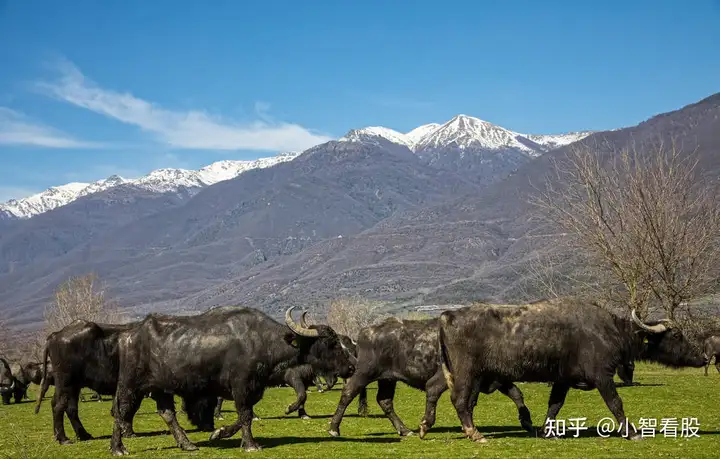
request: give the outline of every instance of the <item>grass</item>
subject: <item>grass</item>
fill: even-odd
[[[657,437],[632,442],[618,437],[600,438],[594,429],[598,421],[611,415],[597,391],[571,391],[558,419],[585,417],[590,428],[579,437],[548,440],[533,438],[519,427],[516,408],[510,400],[498,393],[480,396],[474,418],[479,430],[489,439],[487,444],[473,443],[463,437],[456,414],[445,392],[438,403],[437,423],[423,441],[416,436],[400,439],[374,400],[376,384],[369,386],[370,416],[366,418],[357,417],[357,400],[351,404],[341,425],[341,437],[333,438],[327,434],[328,423],[338,401],[340,388],[324,393],[310,392],[306,408],[313,419],[304,421],[294,416],[284,416],[284,408],[294,400],[294,392],[288,388],[270,388],[254,411],[263,419],[253,423],[253,433],[264,449],[260,452],[246,453],[240,448],[240,432],[233,438],[209,442],[209,433],[189,431],[189,438],[201,448],[195,452],[184,452],[178,449],[150,400],[145,401],[135,419],[134,427],[140,436],[123,440],[132,457],[220,458],[247,455],[258,458],[317,458],[382,457],[405,458],[458,457],[548,457],[567,458],[590,457],[709,457],[717,457],[720,438],[720,408],[717,404],[717,395],[720,391],[720,377],[713,367],[710,376],[704,378],[702,369],[669,370],[655,365],[637,364],[634,380],[642,386],[618,387],[628,416],[636,425],[640,417],[658,419],[658,429],[661,418],[696,418],[699,422],[699,437],[679,438],[666,438],[658,431]],[[113,421],[109,414],[111,401],[80,403],[80,416],[85,426],[97,439],[61,447],[53,440],[49,399],[45,399],[39,415],[33,415],[33,402],[0,406],[0,457],[17,458],[87,458],[110,457],[109,444]],[[424,394],[399,383],[394,406],[408,427],[416,430],[424,411]],[[544,384],[519,384],[536,426],[544,420],[550,388]],[[224,421],[216,421],[216,427],[231,423],[235,418],[230,401],[224,404]],[[182,427],[191,428],[184,414],[179,414]],[[66,431],[72,439],[72,430],[66,418]]]

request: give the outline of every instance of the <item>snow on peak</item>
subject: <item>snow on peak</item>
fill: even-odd
[[[531,156],[538,156],[549,150],[563,146],[582,139],[593,131],[574,132],[555,135],[531,135],[519,133],[480,119],[463,114],[459,114],[443,124],[433,123],[420,126],[404,134],[386,127],[374,126],[349,131],[340,141],[361,142],[368,142],[375,143],[380,138],[405,146],[416,152],[450,147],[462,150],[473,148],[485,150],[503,150],[510,149],[522,152]]]
[[[511,148],[532,153],[534,149],[517,140],[522,135],[480,119],[461,114],[454,117],[444,124],[425,135],[417,144],[417,149],[439,148],[451,145],[461,150],[471,147],[477,147],[492,150]]]
[[[422,125],[406,133],[405,137],[411,141],[413,145],[417,144],[420,140],[431,132],[442,126],[438,123],[431,123],[429,124]]]
[[[91,183],[75,182],[50,188],[40,193],[21,199],[12,199],[0,205],[0,213],[8,214],[17,218],[28,218],[68,204],[81,197],[109,189],[124,184],[130,184],[149,191],[161,193],[178,191],[181,187],[190,188],[200,188],[234,178],[246,171],[259,168],[266,168],[282,162],[290,161],[298,156],[300,152],[289,152],[272,157],[260,158],[256,160],[245,161],[225,160],[216,162],[197,170],[166,168],[155,170],[144,176],[136,179],[127,179],[116,175]]]
[[[564,134],[539,135],[533,134],[527,134],[525,137],[540,145],[548,149],[553,149],[561,147],[580,140],[592,134],[595,131],[581,131],[577,132],[572,132]]]
[[[406,135],[388,128],[376,126],[371,126],[360,129],[354,129],[348,132],[345,136],[338,139],[339,141],[362,142],[371,142],[378,138],[382,138],[394,143],[406,146],[411,149],[412,143]]]

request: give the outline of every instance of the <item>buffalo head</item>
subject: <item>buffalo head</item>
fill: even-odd
[[[681,330],[675,327],[672,321],[664,319],[647,323],[642,322],[637,316],[634,309],[631,313],[632,321],[638,329],[637,331],[643,340],[639,357],[642,360],[654,361],[667,366],[678,368],[687,366],[694,367],[703,367],[707,362],[707,357],[687,339]]]
[[[9,363],[4,359],[0,358],[0,394],[5,394],[10,393],[14,390],[15,386],[15,379],[12,374]]]
[[[314,369],[331,374],[337,374],[341,377],[349,377],[355,370],[351,354],[343,345],[337,333],[330,327],[326,325],[307,325],[303,319],[300,324],[294,321],[291,313],[294,307],[290,307],[286,312],[285,317],[286,324],[294,334],[296,345],[301,351],[305,362],[311,364]]]

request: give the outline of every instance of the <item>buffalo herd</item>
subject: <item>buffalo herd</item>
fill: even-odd
[[[593,303],[564,299],[555,299],[516,305],[480,304],[442,312],[438,317],[422,320],[404,320],[393,317],[358,331],[356,341],[322,324],[307,325],[304,312],[297,322],[290,307],[282,324],[257,309],[234,306],[216,307],[194,316],[176,316],[153,313],[138,321],[124,324],[106,324],[77,320],[47,337],[42,362],[16,366],[0,358],[0,392],[4,404],[22,401],[31,382],[41,386],[34,410],[37,414],[49,385],[56,386],[51,401],[54,439],[62,444],[70,443],[63,426],[66,415],[79,441],[93,438],[80,421],[78,405],[83,387],[113,398],[110,414],[115,419],[109,446],[113,455],[128,455],[122,439],[135,435],[132,422],[144,398],[151,397],[179,448],[190,451],[198,449],[177,421],[174,397],[182,398],[182,407],[191,423],[214,440],[228,438],[241,431],[242,446],[247,452],[261,449],[252,432],[254,409],[268,387],[290,386],[297,398],[285,411],[306,419],[307,388],[315,384],[320,391],[322,377],[330,388],[341,377],[345,382],[327,433],[335,437],[340,436],[340,425],[348,405],[358,396],[358,414],[367,415],[367,385],[377,381],[377,403],[400,437],[413,434],[394,410],[394,397],[398,381],[425,392],[426,407],[417,432],[423,439],[435,423],[437,399],[447,390],[465,436],[478,443],[487,441],[474,425],[473,415],[480,393],[499,391],[515,403],[521,428],[545,439],[554,436],[547,422],[556,418],[570,389],[597,390],[620,426],[626,426],[626,415],[613,378],[616,372],[626,384],[632,384],[634,361],[650,361],[670,367],[705,367],[705,376],[713,356],[719,373],[720,337],[710,336],[701,347],[695,346],[671,320],[640,321],[633,309],[627,316],[613,313]],[[518,382],[539,382],[551,385],[548,407],[542,427],[535,428]],[[215,429],[224,399],[235,404],[236,422]],[[630,423],[621,435],[632,440],[641,437]]]

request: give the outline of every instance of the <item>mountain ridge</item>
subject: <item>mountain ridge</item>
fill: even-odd
[[[114,175],[91,183],[75,182],[51,187],[39,193],[20,199],[12,199],[0,205],[0,214],[4,214],[11,218],[26,219],[66,205],[81,197],[107,190],[122,185],[132,185],[151,192],[159,193],[176,192],[182,187],[189,189],[206,187],[225,180],[233,178],[249,170],[268,167],[283,162],[292,160],[300,154],[299,152],[287,152],[275,156],[260,158],[253,160],[224,160],[215,162],[196,170],[177,168],[160,168],[136,179],[127,179],[118,175]]]
[[[405,133],[381,126],[370,126],[358,129],[352,129],[337,141],[358,141],[377,145],[378,138],[404,146],[423,157],[428,157],[427,162],[439,161],[431,156],[447,156],[447,151],[437,152],[450,147],[461,149],[460,157],[475,148],[470,154],[489,151],[509,150],[510,154],[521,152],[521,156],[535,157],[547,151],[580,139],[588,135],[593,131],[573,132],[565,134],[537,135],[521,134],[468,115],[458,114],[445,123],[431,123],[419,126]],[[91,183],[75,182],[51,187],[41,192],[22,198],[16,198],[0,204],[0,219],[26,219],[66,205],[81,197],[100,192],[120,185],[129,184],[157,193],[175,192],[181,187],[191,190],[206,187],[218,182],[233,178],[249,170],[268,167],[281,162],[294,160],[302,152],[288,152],[253,160],[226,160],[218,161],[197,170],[178,168],[163,168],[154,170],[142,177],[130,179],[115,175]],[[466,164],[462,162],[454,168],[461,171],[466,168]],[[512,167],[516,165],[517,160],[512,160]],[[446,157],[439,162],[447,161]]]

